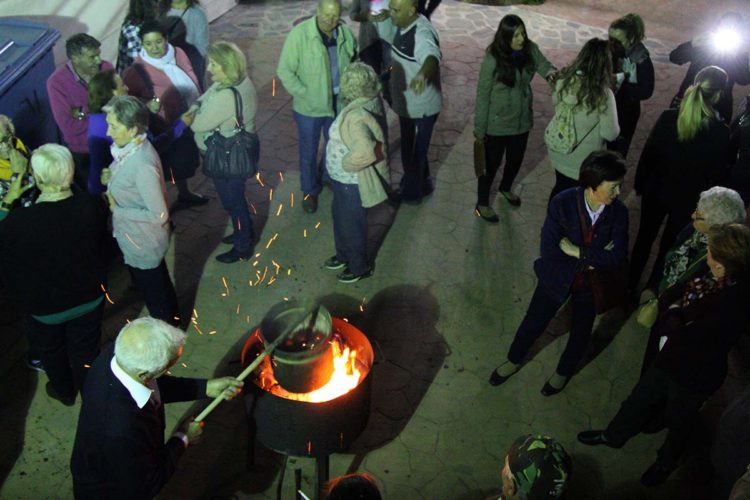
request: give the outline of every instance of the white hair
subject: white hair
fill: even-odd
[[[32,169],[36,177],[39,182],[52,190],[65,190],[69,189],[73,179],[74,171],[74,164],[71,152],[65,147],[61,145],[50,143],[41,146],[34,151],[31,157],[31,163]]]
[[[746,212],[743,200],[737,192],[728,188],[717,186],[702,192],[698,202],[698,208],[703,214],[706,223],[709,227],[720,224],[735,223],[744,223],[746,216]]]
[[[150,317],[144,317],[132,321],[121,330],[115,343],[115,356],[118,364],[125,370],[133,374],[145,371],[152,374],[162,371],[176,358],[187,337],[183,331],[161,320]]]

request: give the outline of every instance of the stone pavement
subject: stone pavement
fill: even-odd
[[[538,252],[538,237],[554,176],[547,162],[541,134],[552,113],[548,87],[540,78],[533,81],[535,124],[517,186],[524,205],[516,210],[501,200],[494,201],[502,222],[490,226],[473,215],[476,184],[471,165],[474,96],[479,63],[501,17],[510,11],[523,16],[531,37],[558,67],[570,61],[586,39],[605,34],[608,21],[621,14],[610,9],[608,0],[596,8],[581,0],[531,7],[490,7],[445,0],[434,16],[444,56],[442,79],[445,102],[433,139],[429,160],[437,181],[435,193],[420,206],[384,207],[372,214],[373,246],[381,240],[374,277],[352,285],[341,284],[320,265],[333,251],[329,190],[323,191],[319,213],[310,216],[300,209],[296,130],[291,114],[291,100],[273,76],[283,41],[292,24],[314,13],[314,1],[270,0],[238,6],[211,25],[211,38],[233,40],[247,53],[260,100],[256,123],[262,146],[260,179],[247,184],[258,242],[254,261],[226,266],[213,261],[228,222],[210,182],[198,174],[192,187],[214,198],[208,206],[174,213],[177,230],[168,256],[189,334],[183,359],[173,370],[174,375],[207,376],[239,373],[239,352],[247,335],[272,305],[287,297],[319,296],[335,315],[346,317],[375,341],[378,363],[373,369],[373,410],[368,427],[350,453],[331,457],[331,476],[357,469],[376,476],[387,499],[481,499],[499,491],[499,462],[515,436],[531,432],[556,436],[573,456],[575,472],[567,499],[706,498],[706,450],[719,412],[747,380],[747,362],[741,364],[739,351],[733,354],[730,378],[707,405],[683,465],[664,486],[648,491],[637,482],[665,435],[637,436],[621,450],[580,447],[575,438],[577,431],[606,424],[635,383],[646,336],[632,320],[615,314],[600,318],[588,357],[563,393],[547,399],[538,394],[563,350],[570,311],[563,309],[535,348],[533,357],[511,381],[497,389],[486,383],[491,370],[501,362],[536,284],[531,265]],[[71,498],[71,484],[68,464],[79,406],[64,408],[44,395],[45,376],[38,377],[23,368],[24,342],[16,311],[5,305],[0,346],[2,441],[0,468],[0,498]],[[225,403],[208,418],[203,442],[188,450],[160,499],[275,498],[282,462],[275,454],[258,450],[256,470],[246,471],[247,430],[241,402]],[[683,0],[679,18],[686,35],[667,25],[657,0],[639,0],[648,30],[673,38],[648,38],[657,73],[656,93],[645,105],[629,163],[637,159],[647,132],[679,84],[685,69],[667,64],[669,49],[698,30],[697,20],[713,15],[707,2]],[[111,342],[125,321],[141,314],[142,304],[121,267],[113,271],[104,337]],[[310,458],[290,457],[283,480],[282,498],[293,498],[294,468],[302,468],[305,491],[312,493],[315,474]],[[167,412],[170,427],[201,410],[202,404],[172,404]],[[631,172],[622,198],[631,209],[631,235],[637,230],[638,201],[630,190]],[[397,149],[392,147],[394,184],[402,173]],[[392,146],[397,144],[398,122],[390,115]]]

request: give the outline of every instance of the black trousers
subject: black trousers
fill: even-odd
[[[419,13],[424,15],[429,19],[432,14],[436,9],[442,0],[418,0],[417,9]]]
[[[89,153],[80,153],[72,152],[74,164],[74,178],[73,183],[80,192],[88,192],[88,183],[89,171],[90,157]]]
[[[174,326],[179,326],[179,308],[175,290],[165,262],[163,259],[157,267],[150,269],[141,269],[130,266],[128,266],[134,282],[143,295],[145,303],[149,312],[152,317],[162,320]]]
[[[570,178],[560,173],[559,171],[555,170],[556,182],[551,192],[548,200],[548,204],[555,196],[561,192],[570,188],[578,187],[578,180]]]
[[[478,177],[477,198],[477,205],[484,206],[489,206],[490,189],[505,153],[506,157],[505,166],[499,187],[500,191],[510,191],[513,183],[520,169],[526,151],[529,132],[523,134],[508,136],[496,136],[486,135],[485,140],[486,170],[485,175]]]
[[[563,304],[550,296],[539,283],[535,290],[525,316],[517,331],[508,353],[508,360],[515,364],[520,364],[537,338],[542,334],[559,309]],[[572,324],[569,338],[556,370],[559,375],[568,377],[572,375],[587,349],[596,313],[593,296],[590,292],[572,293]]]
[[[402,196],[405,201],[420,201],[434,190],[429,168],[428,154],[432,133],[439,114],[419,118],[412,118],[399,116],[399,121],[401,136],[400,142],[402,163],[404,174],[401,180],[401,186]]]
[[[644,194],[642,198],[640,222],[639,228],[632,252],[628,285],[633,291],[639,284],[641,275],[645,267],[651,252],[652,247],[663,221],[666,217],[666,224],[662,236],[653,270],[659,270],[663,269],[663,262],[666,254],[680,232],[691,220],[692,209],[672,210],[656,197],[652,195]],[[659,280],[661,276],[655,276],[652,270],[649,283]]]
[[[64,397],[74,397],[78,389],[82,386],[89,368],[99,353],[99,345],[101,334],[101,326],[104,307],[102,303],[92,311],[79,317],[60,324],[50,325],[41,322],[30,316],[27,323],[29,328],[28,333],[31,350],[39,356],[50,382],[57,393]]]
[[[619,410],[606,429],[605,436],[614,446],[622,445],[641,431],[642,427],[652,418],[655,408],[666,403],[665,420],[668,432],[665,442],[657,452],[657,463],[668,470],[674,469],[689,437],[692,426],[703,403],[711,394],[688,389],[671,380],[666,373],[652,366],[638,382],[627,399],[622,404]]]

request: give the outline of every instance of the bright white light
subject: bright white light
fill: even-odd
[[[732,29],[720,29],[720,30],[712,34],[712,45],[716,51],[724,53],[734,52],[738,49],[741,43],[741,38],[738,32]]]

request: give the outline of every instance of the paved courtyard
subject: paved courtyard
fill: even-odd
[[[622,450],[583,447],[576,442],[577,431],[606,424],[636,382],[647,333],[618,311],[599,319],[590,351],[576,376],[561,394],[546,399],[538,392],[553,371],[567,338],[570,311],[564,308],[535,347],[533,357],[513,379],[501,387],[490,387],[487,376],[503,360],[536,283],[531,264],[538,254],[539,234],[554,175],[548,164],[541,134],[552,113],[548,85],[539,77],[533,82],[535,127],[515,190],[523,197],[523,206],[514,209],[501,199],[492,202],[502,221],[491,226],[474,216],[476,183],[471,163],[474,98],[479,63],[502,15],[518,13],[546,56],[559,67],[569,62],[588,38],[605,35],[608,22],[626,12],[611,10],[614,2],[554,1],[535,7],[490,7],[445,0],[432,18],[441,36],[444,109],[437,123],[430,154],[436,192],[419,206],[382,207],[372,214],[373,246],[379,246],[374,277],[352,285],[341,284],[321,263],[333,253],[330,190],[323,190],[319,212],[311,215],[301,211],[296,134],[289,97],[273,76],[283,40],[293,24],[315,12],[312,0],[270,0],[239,5],[211,25],[211,38],[236,41],[248,56],[259,99],[256,127],[262,143],[260,180],[248,183],[248,198],[258,239],[255,260],[227,266],[214,261],[229,223],[209,180],[198,174],[191,187],[214,198],[208,206],[175,212],[176,230],[168,258],[189,333],[185,353],[172,372],[181,376],[210,376],[240,373],[239,354],[245,339],[272,305],[286,298],[316,296],[337,316],[345,317],[368,335],[375,345],[372,412],[367,428],[350,453],[331,456],[331,476],[365,470],[377,478],[386,499],[483,499],[500,491],[499,463],[513,439],[528,432],[555,436],[573,456],[574,472],[567,499],[638,499],[707,498],[707,452],[718,414],[748,381],[750,343],[745,337],[732,355],[730,375],[721,390],[707,403],[681,468],[661,487],[648,490],[639,485],[640,474],[651,464],[665,434],[636,436]],[[79,406],[66,408],[44,395],[45,378],[24,368],[25,343],[17,310],[2,296],[0,351],[0,417],[0,499],[72,498],[72,485],[68,466]],[[203,441],[186,451],[173,478],[159,499],[275,499],[280,480],[282,498],[293,499],[294,469],[303,469],[303,489],[312,496],[316,476],[312,459],[290,456],[283,475],[281,456],[258,449],[255,470],[246,469],[247,429],[241,400],[225,403],[208,418]],[[657,79],[655,95],[646,103],[628,162],[634,167],[649,129],[670,100],[686,69],[668,64],[668,50],[698,32],[700,20],[713,18],[717,9],[737,2],[680,1],[673,25],[661,5],[677,8],[675,2],[640,0],[632,5],[642,8]],[[142,303],[120,266],[112,272],[104,331],[105,342],[111,342],[125,321],[143,314]],[[169,427],[200,411],[205,404],[181,403],[167,408]],[[401,177],[397,119],[390,114],[393,183]],[[632,168],[622,198],[631,210],[631,236],[637,228],[639,202],[632,190]]]

